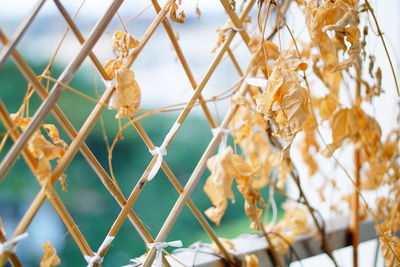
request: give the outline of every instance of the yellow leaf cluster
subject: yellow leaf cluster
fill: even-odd
[[[306,89],[301,86],[297,71],[307,69],[307,64],[293,55],[291,52],[287,51],[281,53],[280,57],[276,60],[273,66],[273,70],[269,78],[266,91],[256,96],[257,111],[264,114],[266,118],[271,119],[274,123],[276,127],[276,133],[282,137],[285,141],[285,146],[282,154],[286,159],[289,155],[289,150],[296,134],[302,130],[303,123],[309,115],[308,101],[309,97]]]
[[[27,149],[37,161],[35,173],[41,183],[45,183],[48,179],[50,177],[52,168],[51,164],[51,160],[57,159],[58,161],[63,156],[68,146],[59,136],[59,132],[55,125],[51,124],[42,124],[39,129],[36,130],[29,140],[27,144]],[[20,127],[23,132],[32,118],[22,118],[21,116],[14,114],[11,115],[16,125]],[[66,191],[65,175],[62,175],[60,179],[63,191]],[[42,130],[47,133],[47,139],[42,132]]]
[[[245,199],[245,212],[252,222],[250,227],[253,229],[259,230],[261,226],[261,219],[262,210],[257,206],[262,200],[259,190],[253,186],[253,169],[246,161],[239,156],[234,154],[231,147],[227,146],[224,150],[212,157],[207,162],[207,166],[211,173],[206,182],[204,190],[214,206],[209,208],[205,212],[206,216],[218,226],[227,208],[229,198],[234,202],[234,195],[232,189],[233,180],[235,179],[239,191]]]
[[[103,67],[109,79],[114,80],[116,89],[109,106],[114,109],[119,110],[115,117],[118,119],[123,118],[128,118],[132,117],[139,107],[141,100],[141,91],[139,86],[135,79],[135,75],[134,72],[126,67],[123,62],[129,56],[132,49],[136,48],[139,42],[132,36],[128,32],[116,31],[112,37],[113,47],[116,53],[116,58],[108,60]]]

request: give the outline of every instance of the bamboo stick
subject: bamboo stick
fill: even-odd
[[[33,8],[25,19],[20,26],[19,26],[14,35],[11,42],[6,46],[3,49],[0,54],[0,68],[1,68],[11,53],[15,48],[35,18],[42,7],[46,0],[38,0]]]
[[[31,136],[42,122],[56,102],[64,89],[63,87],[56,83],[53,87],[46,100],[43,102],[35,113],[32,119],[26,129],[21,135],[19,139],[13,145],[7,153],[0,164],[0,181],[4,178],[7,173],[14,163],[21,151],[28,141]],[[114,0],[106,12],[96,25],[90,34],[89,37],[83,46],[80,51],[62,73],[59,78],[58,81],[68,85],[74,75],[86,57],[102,34],[123,1],[124,0]]]
[[[116,235],[121,227],[124,220],[126,216],[128,210],[131,209],[140,194],[140,193],[147,181],[147,178],[157,159],[158,155],[155,155],[151,161],[136,185],[135,186],[127,200],[126,204],[120,212],[117,218],[112,226],[109,231],[108,236],[112,236]],[[184,109],[178,118],[176,123],[182,124],[185,119],[189,113],[195,102],[202,90],[221,60],[223,55],[226,51],[236,32],[232,31],[226,40],[223,46],[214,60],[202,81],[196,89],[191,99],[186,105]],[[255,1],[256,0],[251,0],[246,9],[245,9],[241,18],[244,19],[247,15]],[[106,253],[108,248],[107,248],[101,253],[101,257]],[[167,145],[166,148],[168,148],[171,142],[171,141]],[[171,139],[172,140],[174,138],[175,134],[174,134]],[[182,195],[187,195],[185,191]],[[128,67],[131,65],[127,63]],[[154,252],[154,249],[150,250]],[[134,59],[136,57],[131,57]],[[220,135],[217,136],[220,138]]]
[[[231,255],[220,241],[218,237],[212,228],[203,215],[194,203],[190,198],[187,199],[187,205],[195,217],[206,232],[217,246],[228,261],[233,263],[237,263],[237,259],[232,255]],[[163,160],[161,167],[179,194],[181,194],[184,190],[182,186],[165,161]],[[135,121],[133,124],[135,128],[148,148],[152,151],[155,147],[153,143],[139,122]]]
[[[191,85],[194,90],[197,88],[197,83],[189,66],[187,61],[177,40],[172,27],[170,23],[167,19],[163,19],[162,23],[175,51],[180,62],[188,78]],[[212,129],[217,126],[212,116],[202,95],[200,95],[199,100],[200,104],[209,123]],[[161,12],[161,8],[157,0],[152,0],[153,5],[157,13]]]
[[[105,103],[107,103],[112,93],[114,88],[110,88],[104,93],[99,102],[95,107],[87,119],[79,132],[76,137],[72,142],[57,166],[53,172],[50,179],[50,184],[54,184],[57,179],[63,172],[70,162],[80,146],[90,131],[93,127],[98,117],[104,109]],[[16,234],[26,228],[30,223],[35,214],[44,201],[46,193],[46,188],[42,187],[40,191],[19,224],[15,233]],[[166,11],[165,13],[159,14],[150,26],[148,30],[137,47],[142,49],[144,45],[155,31],[155,29],[161,21],[161,17],[166,15]],[[123,209],[126,214],[132,212],[131,210]],[[148,241],[152,238],[147,237]],[[136,56],[139,54],[137,52]],[[135,57],[133,60],[137,58]]]
[[[118,187],[113,184],[112,180],[85,143],[83,143],[80,150],[87,161],[109,192],[116,200],[122,208],[125,204],[126,200]],[[12,55],[17,66],[26,78],[34,87],[41,98],[45,99],[48,93],[42,85],[36,78],[36,76],[30,67],[26,63],[16,49],[14,50]],[[75,139],[77,132],[56,103],[53,108],[52,111],[55,117],[71,139]],[[141,235],[142,239],[152,243],[153,240],[147,230],[143,225],[140,220],[134,212],[130,210],[129,219],[139,234]],[[0,38],[3,43],[9,42],[8,40],[0,28]]]
[[[79,228],[57,194],[52,187],[47,187],[48,193],[47,197],[50,201],[63,221],[82,253],[82,254],[87,255],[92,252],[86,240],[80,231]],[[0,118],[8,131],[10,131],[10,135],[13,140],[17,140],[20,134],[17,129],[17,127],[11,118],[5,106],[1,100],[0,103]],[[42,184],[38,177],[36,175],[36,170],[38,166],[37,162],[33,156],[28,150],[24,148],[21,152],[22,156],[38,182]]]
[[[22,264],[20,260],[16,254],[15,253],[3,252],[3,255],[0,255],[0,266],[4,266],[6,264],[8,257],[9,257],[11,264],[14,267],[22,267]],[[0,228],[0,242],[4,242],[7,241],[5,232],[3,232],[3,228],[1,226]]]
[[[221,134],[217,134],[219,135],[214,136],[200,159],[197,165],[187,183],[184,188],[183,192],[179,197],[169,214],[156,238],[155,242],[161,242],[165,241],[183,208],[185,203],[193,191],[201,177],[202,174],[206,166],[207,161],[214,151],[218,146],[221,140]],[[232,105],[230,110],[225,117],[220,127],[225,129],[229,124],[231,120],[238,108],[237,104]],[[156,251],[153,247],[148,254],[144,263],[143,262],[143,267],[150,267],[153,261],[155,256]],[[242,95],[246,92],[247,84],[243,81],[239,90],[238,94]]]

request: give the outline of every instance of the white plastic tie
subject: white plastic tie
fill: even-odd
[[[263,88],[263,89],[267,87],[268,80],[261,78],[253,77],[249,77],[245,80],[247,84],[253,86]]]
[[[103,82],[106,88],[106,90],[116,87],[116,82],[113,80],[103,80]],[[115,105],[116,99],[115,92],[113,92],[111,97],[110,98],[108,105],[108,109],[113,109],[113,108]]]
[[[177,241],[165,242],[158,242],[146,244],[149,249],[155,248],[156,250],[156,256],[152,266],[159,267],[163,266],[162,261],[162,250],[167,247],[171,246],[172,247],[182,247],[183,245],[181,240],[175,240]]]
[[[157,159],[156,162],[153,166],[148,176],[147,181],[150,181],[155,177],[159,170],[161,166],[163,160],[163,156],[167,155],[167,151],[166,148],[173,137],[179,128],[181,124],[177,122],[176,121],[166,136],[163,142],[160,147],[156,147],[152,150],[149,150],[150,152],[153,156],[157,155]]]
[[[0,255],[6,252],[11,253],[13,253],[14,252],[16,248],[16,244],[20,241],[27,238],[28,237],[28,233],[25,233],[18,235],[13,238],[2,243],[0,243]]]
[[[101,264],[103,261],[103,257],[100,256],[100,255],[111,243],[114,239],[116,237],[112,236],[107,236],[103,242],[100,246],[97,252],[95,252],[93,256],[84,255],[84,257],[88,264],[87,267],[93,267],[94,264]]]
[[[234,26],[232,26],[231,29],[237,32],[240,32],[246,30],[246,28],[245,27],[239,28],[238,28]]]
[[[144,263],[138,258],[133,258],[135,259],[131,259],[130,258],[129,263],[130,264],[126,265],[120,267],[137,267],[142,265]]]
[[[213,128],[211,129],[213,136],[217,136],[220,134],[222,134],[221,140],[219,145],[218,152],[220,152],[226,148],[228,134],[231,132],[231,129],[229,128],[216,127],[218,128]]]

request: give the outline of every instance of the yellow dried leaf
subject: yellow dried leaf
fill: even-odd
[[[284,217],[271,229],[265,229],[268,231],[272,231],[277,233],[283,236],[271,235],[270,237],[276,251],[282,255],[285,255],[289,246],[286,242],[287,240],[291,245],[295,242],[297,236],[304,234],[310,231],[308,224],[307,212],[303,207],[299,206],[290,205],[284,202],[283,207],[285,211]],[[282,238],[286,239],[286,241]]]
[[[121,60],[117,59],[110,59],[105,63],[103,67],[105,70],[109,79],[111,80],[115,78],[115,73],[122,65],[122,64]]]
[[[339,109],[334,115],[331,121],[332,135],[333,143],[328,145],[328,147],[321,153],[325,156],[330,158],[336,149],[340,147],[345,139],[354,136],[358,131],[358,127],[356,114],[353,109],[343,108],[345,109]]]
[[[57,255],[56,253],[56,249],[54,248],[53,247],[50,242],[45,242],[43,248],[44,246],[44,255],[40,263],[40,267],[52,267],[61,264],[61,260],[60,259]]]
[[[261,217],[263,210],[257,207],[257,203],[261,200],[261,196],[259,190],[253,187],[251,178],[252,174],[252,170],[251,166],[246,163],[241,157],[237,155],[233,155],[231,160],[232,160],[233,173],[236,179],[237,187],[239,191],[245,199],[245,212],[251,221],[252,222],[250,226],[251,229],[258,230],[262,227]]]
[[[131,35],[127,32],[121,31],[116,31],[113,36],[112,39],[112,43],[113,49],[117,52],[119,52],[122,57],[126,57],[131,49],[136,48],[139,43],[139,41],[137,40]]]
[[[207,166],[211,173],[207,180],[205,185],[203,189],[208,197],[210,198],[211,202],[215,207],[211,207],[206,210],[205,213],[216,225],[219,225],[227,207],[227,200],[229,199],[234,200],[234,195],[231,187],[232,187],[233,178],[232,174],[231,157],[233,156],[233,152],[232,147],[228,146],[218,154],[208,159]]]
[[[300,85],[300,81],[297,72],[299,70],[306,70],[307,64],[293,55],[290,51],[282,52],[282,53],[273,66],[273,70],[268,82],[267,88],[265,92],[255,97],[257,106],[257,111],[261,113],[265,114],[266,118],[271,119],[275,124],[277,128],[277,133],[285,140],[285,145],[282,151],[282,158],[289,158],[289,150],[296,134],[302,129],[302,125],[309,115],[309,109],[308,107],[309,99],[307,90]]]
[[[115,104],[114,108],[119,110],[116,116],[117,119],[122,118],[127,118],[132,117],[140,105],[141,99],[141,92],[139,86],[136,82],[134,72],[124,67],[122,67],[116,71],[116,85],[115,100]]]
[[[60,159],[64,154],[68,146],[65,141],[62,140],[59,135],[59,132],[55,125],[51,124],[42,124],[39,129],[34,132],[30,138],[27,144],[27,149],[37,161],[35,173],[41,183],[45,182],[50,177],[51,171],[51,165],[50,161],[54,159]],[[23,131],[31,119],[29,118],[23,118],[17,115],[13,114],[11,116],[18,127],[19,126]],[[42,130],[45,130],[50,140],[49,140],[42,134]],[[63,190],[66,190],[66,186],[65,181],[62,182]]]
[[[61,139],[60,140],[59,132],[55,125],[51,124],[43,124],[42,127],[46,130],[48,135],[51,139],[52,142],[56,145],[61,147],[65,149],[67,148],[67,144]]]
[[[244,266],[247,267],[259,267],[260,265],[259,261],[256,255],[252,254],[246,254],[244,257]]]
[[[382,237],[379,238],[381,245],[381,250],[382,256],[384,259],[386,267],[387,266],[399,267],[400,265],[400,238],[392,233],[392,232],[389,231],[385,233],[384,234],[386,238]]]
[[[320,98],[316,100],[316,104],[319,110],[319,113],[322,119],[322,120],[326,120],[330,118],[336,109],[339,105],[337,97],[333,94],[329,94],[324,97]]]
[[[170,10],[170,19],[175,22],[182,24],[185,22],[185,12],[182,10],[177,16],[177,11],[179,8],[177,4],[175,3],[173,3]]]
[[[312,154],[314,148],[315,153],[319,151],[319,146],[315,138],[315,134],[314,131],[305,131],[305,137],[303,141],[304,142],[299,143],[299,148],[303,158],[303,161],[308,165],[309,169],[309,175],[311,176],[315,174],[319,168],[317,163],[315,160],[315,155]]]
[[[225,248],[229,250],[236,250],[234,243],[230,240],[225,238],[219,237],[218,238],[218,239],[223,246]],[[213,240],[212,245],[212,249],[216,252],[220,254],[221,254],[221,252],[219,248],[215,243]]]
[[[271,153],[271,149],[267,137],[258,132],[256,132],[244,138],[240,143],[240,145],[247,161],[249,162],[253,171],[252,186],[255,188],[262,188],[268,183],[270,174],[271,166],[269,159]]]

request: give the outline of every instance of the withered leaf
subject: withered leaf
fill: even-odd
[[[44,255],[40,263],[40,267],[51,267],[62,264],[60,259],[57,255],[56,253],[56,249],[54,248],[53,247],[50,242],[45,242],[43,246],[44,248]]]
[[[177,10],[179,9],[178,5],[174,2],[171,7],[170,12],[170,19],[175,22],[182,24],[185,22],[185,12],[182,10],[177,16]]]
[[[212,203],[215,207],[211,207],[206,210],[205,213],[216,225],[219,225],[227,207],[228,199],[234,200],[234,195],[232,189],[233,176],[232,175],[231,157],[233,156],[233,152],[232,147],[228,146],[220,153],[208,159],[207,164],[208,169],[210,170],[211,174],[208,178],[204,187],[204,191],[210,199]]]
[[[140,105],[141,99],[141,92],[139,86],[136,82],[134,72],[124,67],[120,67],[116,72],[116,85],[115,100],[115,104],[114,108],[119,110],[116,116],[117,119],[122,118],[128,118],[133,116],[137,109]]]
[[[334,153],[334,151],[340,147],[345,139],[351,137],[358,132],[358,127],[356,114],[354,110],[348,108],[344,108],[338,110],[334,115],[331,121],[332,135],[333,143],[328,145],[326,149],[322,153],[324,156],[329,157]]]

